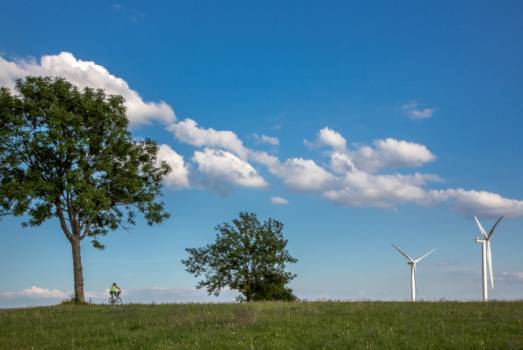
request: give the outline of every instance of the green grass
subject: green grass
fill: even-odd
[[[523,349],[523,302],[460,303],[456,302],[412,303],[386,302],[308,302],[304,303],[202,304],[102,306],[98,305],[79,306],[71,305],[24,309],[0,310],[0,349],[359,349]]]

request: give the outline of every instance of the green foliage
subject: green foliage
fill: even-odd
[[[288,242],[283,237],[283,224],[273,219],[269,219],[263,223],[259,222],[255,214],[251,213],[240,213],[239,218],[234,220],[230,223],[225,223],[216,227],[217,234],[215,243],[199,248],[190,248],[185,250],[190,254],[188,258],[181,262],[186,266],[186,270],[198,277],[203,275],[203,279],[198,283],[197,288],[206,288],[208,292],[217,295],[226,287],[239,291],[246,301],[259,300],[292,300],[296,299],[291,290],[285,286],[296,276],[285,271],[286,265],[297,261],[285,248]]]
[[[16,83],[17,94],[12,94],[8,89],[0,88],[0,202],[1,214],[27,215],[28,219],[24,224],[34,226],[54,217],[58,218],[65,236],[70,240],[81,240],[86,237],[90,238],[94,247],[103,249],[99,237],[119,227],[134,224],[136,213],[142,213],[149,224],[157,223],[168,217],[161,202],[155,200],[160,194],[162,177],[170,171],[167,163],[157,161],[157,145],[151,141],[135,142],[128,130],[128,121],[125,115],[124,99],[120,96],[106,96],[104,91],[86,88],[81,91],[63,79],[55,78],[28,77]]]
[[[236,304],[200,304],[103,306],[99,305],[76,306],[72,305],[12,310],[0,310],[0,349],[174,349],[385,349],[425,349],[429,350],[454,349],[486,350],[497,349],[523,349],[523,302],[428,302],[411,303],[389,302],[309,302],[303,303],[257,302]]]

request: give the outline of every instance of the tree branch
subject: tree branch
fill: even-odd
[[[62,204],[58,196],[57,196],[55,200],[55,204],[58,217],[59,217],[61,227],[64,234],[69,241],[71,241],[73,237],[69,229],[65,220],[64,215],[62,208]]]
[[[72,230],[72,235],[76,237],[81,239],[81,233],[79,228],[75,210],[74,209],[71,199],[70,191],[66,191],[66,199],[68,215]]]
[[[90,218],[83,226],[83,233],[81,233],[80,238],[81,240],[85,238],[88,234],[90,230],[91,222]]]

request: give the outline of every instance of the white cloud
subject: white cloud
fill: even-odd
[[[504,216],[510,218],[523,217],[523,201],[514,199],[505,198],[498,194],[484,191],[467,190],[461,189],[455,189],[435,190],[431,191],[431,199],[437,202],[449,202],[454,206],[456,210],[465,214],[470,214],[487,217],[495,217]]]
[[[317,135],[315,142],[311,143],[305,140],[305,144],[313,148],[323,146],[328,146],[337,151],[342,152],[346,151],[346,140],[342,135],[335,131],[327,127],[323,127],[325,128],[320,129]]]
[[[374,207],[391,208],[398,204],[403,203],[412,202],[422,204],[428,201],[428,195],[423,186],[430,181],[438,180],[437,176],[431,175],[418,174],[410,175],[401,175],[397,174],[389,175],[376,175],[367,173],[360,171],[351,171],[339,182],[339,186],[335,189],[330,190],[323,193],[324,197],[343,206],[356,207]]]
[[[300,158],[290,158],[285,161],[272,170],[275,175],[278,176],[289,189],[302,192],[312,192],[324,190],[330,186],[334,178],[330,173],[318,165],[312,160]]]
[[[234,302],[238,295],[237,291],[228,288],[224,288],[219,296],[209,295],[205,289],[183,288],[168,288],[150,287],[152,288],[132,289],[123,289],[122,296],[124,303],[209,303]],[[51,290],[37,287],[32,288],[20,291],[12,292],[0,292],[0,308],[9,307],[39,306],[55,304],[60,301],[68,298],[73,294],[54,289]],[[85,291],[85,296],[90,302],[97,303],[107,303],[109,296],[109,290]]]
[[[349,172],[355,171],[356,169],[351,157],[347,152],[343,152],[333,151],[330,155],[330,167],[333,172],[339,175],[343,175]]]
[[[32,288],[26,289],[21,292],[21,296],[31,297],[38,298],[66,298],[67,296],[65,293],[57,289],[51,289],[53,290],[33,286]]]
[[[21,298],[42,299],[62,299],[67,298],[67,294],[61,290],[55,289],[49,289],[33,286],[30,288],[15,292],[4,292],[0,294],[4,298]]]
[[[374,141],[373,146],[360,146],[354,151],[347,149],[346,139],[340,133],[328,128],[323,128],[319,132],[313,146],[327,146],[331,148],[329,153],[331,174],[329,183],[331,188],[323,188],[319,191],[323,197],[343,206],[372,207],[380,207],[389,208],[401,203],[410,202],[427,203],[429,196],[424,188],[425,182],[442,180],[434,175],[420,174],[406,175],[396,174],[378,175],[373,173],[384,168],[420,166],[436,157],[423,145],[390,138]]]
[[[266,152],[258,151],[247,148],[234,132],[225,130],[217,130],[210,128],[201,128],[194,120],[186,119],[170,125],[169,130],[174,133],[178,141],[198,147],[212,147],[212,149],[206,148],[205,152],[196,152],[193,161],[197,162],[199,171],[207,177],[211,185],[225,182],[247,187],[263,187],[268,185],[247,161],[248,159],[266,166],[270,172],[280,178],[287,187],[296,191],[318,191],[327,187],[329,183],[333,179],[329,172],[317,165],[314,161],[301,158],[291,158],[282,163],[276,156],[271,155]],[[229,163],[237,165],[231,168]]]
[[[232,152],[242,158],[246,158],[248,154],[248,149],[244,147],[243,143],[233,131],[227,131],[217,130],[210,128],[207,129],[199,127],[195,120],[189,119],[185,119],[185,120],[177,122],[169,126],[168,129],[173,132],[176,138],[181,142],[198,147],[205,147],[220,148]]]
[[[414,110],[413,110],[409,112],[409,116],[413,119],[424,119],[431,118],[434,112],[434,109],[432,108],[422,108],[424,109]]]
[[[435,155],[431,153],[425,145],[410,142],[402,140],[398,140],[393,138],[387,138],[374,141],[372,146],[361,146],[355,151],[350,153],[354,163],[359,169],[372,172],[385,168],[412,167],[418,167],[423,165],[436,159]]]
[[[426,119],[431,118],[435,110],[434,108],[422,107],[419,106],[418,102],[414,101],[410,101],[400,107],[400,110],[407,114],[408,117],[412,119]]]
[[[458,189],[434,190],[427,188],[428,183],[444,181],[436,174],[374,174],[373,172],[383,168],[394,167],[418,167],[437,158],[423,145],[390,138],[376,141],[373,148],[366,146],[371,150],[364,154],[360,153],[361,147],[354,152],[340,151],[343,147],[341,142],[322,143],[336,148],[329,153],[332,173],[317,165],[314,161],[301,158],[291,158],[282,163],[275,156],[262,152],[251,152],[250,157],[255,161],[266,166],[271,173],[280,178],[288,188],[303,192],[314,192],[331,201],[344,206],[355,207],[370,207],[393,208],[400,203],[412,203],[424,206],[441,202],[448,202],[458,211],[467,215],[477,215],[492,217],[504,215],[508,217],[523,217],[523,201],[505,198],[498,194],[489,192]]]
[[[267,182],[248,161],[252,161],[264,166],[290,189],[305,192],[314,192],[329,200],[349,206],[393,207],[399,203],[409,203],[425,204],[446,202],[460,212],[490,217],[504,215],[508,217],[523,217],[523,201],[503,197],[499,194],[483,191],[456,189],[433,190],[427,187],[428,182],[441,180],[434,175],[420,174],[403,175],[397,174],[377,174],[382,169],[405,167],[420,167],[437,158],[425,145],[389,138],[377,140],[371,145],[362,145],[353,150],[348,149],[346,139],[339,133],[327,127],[320,129],[315,141],[308,144],[314,147],[329,146],[330,171],[317,164],[314,160],[295,157],[280,161],[277,156],[245,147],[241,139],[232,131],[201,128],[192,118],[177,122],[172,108],[164,102],[147,102],[121,78],[114,76],[104,67],[94,62],[77,59],[71,53],[63,52],[57,55],[45,55],[39,60],[8,60],[0,56],[0,86],[13,87],[16,80],[28,75],[45,76],[62,76],[81,88],[86,86],[105,89],[108,94],[120,94],[126,99],[129,120],[133,125],[159,121],[163,122],[180,142],[203,148],[203,151],[195,151],[192,160],[211,187],[223,188],[224,184],[255,188],[266,187]],[[165,178],[166,184],[175,188],[190,187],[189,166],[180,155],[167,145],[160,145],[159,158],[168,162],[174,171]],[[412,119],[424,119],[432,116],[436,109],[418,105],[417,101],[412,101],[399,108]],[[27,290],[25,294],[60,295],[58,290],[50,291],[35,287]],[[255,134],[255,138],[260,142],[278,146],[279,140],[275,137]]]
[[[500,279],[507,282],[512,283],[523,283],[523,272],[502,272],[500,275]]]
[[[271,203],[275,205],[287,205],[288,203],[288,201],[284,198],[277,196],[275,196],[271,198]]]
[[[258,135],[256,132],[255,134],[254,132],[253,137],[258,143],[263,143],[268,144],[274,146],[279,146],[279,139],[275,137],[264,135]]]
[[[385,168],[410,167],[418,167],[437,158],[423,145],[402,140],[390,138],[375,140],[372,146],[366,145],[362,145],[353,151],[348,150],[346,140],[341,134],[327,127],[320,129],[314,142],[305,141],[306,145],[313,147],[311,148],[326,146],[332,148],[331,157],[331,168],[336,172],[343,172],[356,167],[361,170],[373,172]]]
[[[206,148],[205,152],[196,152],[193,161],[197,162],[199,171],[205,175],[210,181],[211,186],[225,182],[246,187],[263,187],[267,184],[251,165],[247,163],[247,159],[265,165],[272,174],[280,178],[288,188],[298,191],[317,191],[325,188],[332,179],[331,175],[313,161],[300,158],[291,158],[281,163],[278,158],[265,152],[257,151],[246,148],[236,134],[231,131],[201,128],[194,120],[187,119],[172,124],[169,128],[180,142],[199,147],[212,147],[212,149]],[[232,163],[236,166],[231,167]]]
[[[189,169],[182,156],[172,149],[169,145],[162,144],[159,145],[158,158],[159,160],[164,161],[171,167],[171,172],[164,178],[164,182],[169,186],[176,189],[179,188],[185,188],[189,187]]]
[[[0,85],[13,89],[15,81],[28,75],[39,76],[61,76],[80,88],[88,87],[104,89],[109,94],[116,94],[121,95],[126,99],[127,115],[133,125],[144,124],[154,121],[160,121],[167,124],[175,121],[175,114],[171,107],[165,102],[145,102],[135,90],[131,89],[126,81],[113,75],[104,67],[92,61],[85,61],[75,58],[70,52],[62,52],[57,55],[45,55],[41,57],[40,62],[33,60],[17,60],[9,61],[0,56]]]
[[[327,128],[322,128],[319,132],[315,142],[308,144],[315,147],[322,146],[327,146],[331,148],[328,154],[332,173],[327,172],[323,177],[329,177],[328,186],[308,186],[310,191],[317,192],[327,199],[343,206],[372,207],[392,208],[401,203],[412,203],[422,205],[428,205],[440,202],[446,202],[458,211],[468,215],[519,217],[523,216],[523,201],[505,198],[497,194],[489,192],[457,189],[432,190],[426,186],[431,182],[442,182],[439,176],[431,174],[375,174],[380,170],[388,168],[409,167],[419,167],[437,158],[425,145],[389,138],[374,141],[372,146],[366,145],[360,146],[354,151],[347,149],[345,138],[334,130]],[[271,156],[265,155],[261,159],[277,170],[272,173],[286,174],[281,169],[284,165],[277,163]],[[309,185],[303,183],[301,190]],[[315,177],[306,170],[301,173],[309,174]]]
[[[230,152],[216,149],[205,148],[203,151],[194,151],[193,161],[197,164],[199,170],[206,178],[207,185],[218,190],[224,190],[224,184],[231,184],[243,187],[260,188],[267,187],[267,183],[250,164]]]
[[[271,173],[276,174],[278,170],[278,169],[281,165],[281,163],[278,158],[274,155],[261,151],[256,151],[250,150],[249,153],[249,158],[253,161],[257,163],[261,164],[267,167]]]
[[[264,152],[250,151],[249,155],[252,160],[267,167],[270,173],[281,179],[285,186],[292,190],[300,192],[316,192],[329,188],[335,179],[333,175],[322,167],[316,164],[313,160],[300,158],[289,158],[282,163],[276,156]]]

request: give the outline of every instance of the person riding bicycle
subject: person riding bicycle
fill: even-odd
[[[115,300],[118,298],[119,298],[121,291],[120,286],[119,288],[115,282],[114,282],[111,287],[110,290],[111,299],[114,300]]]

